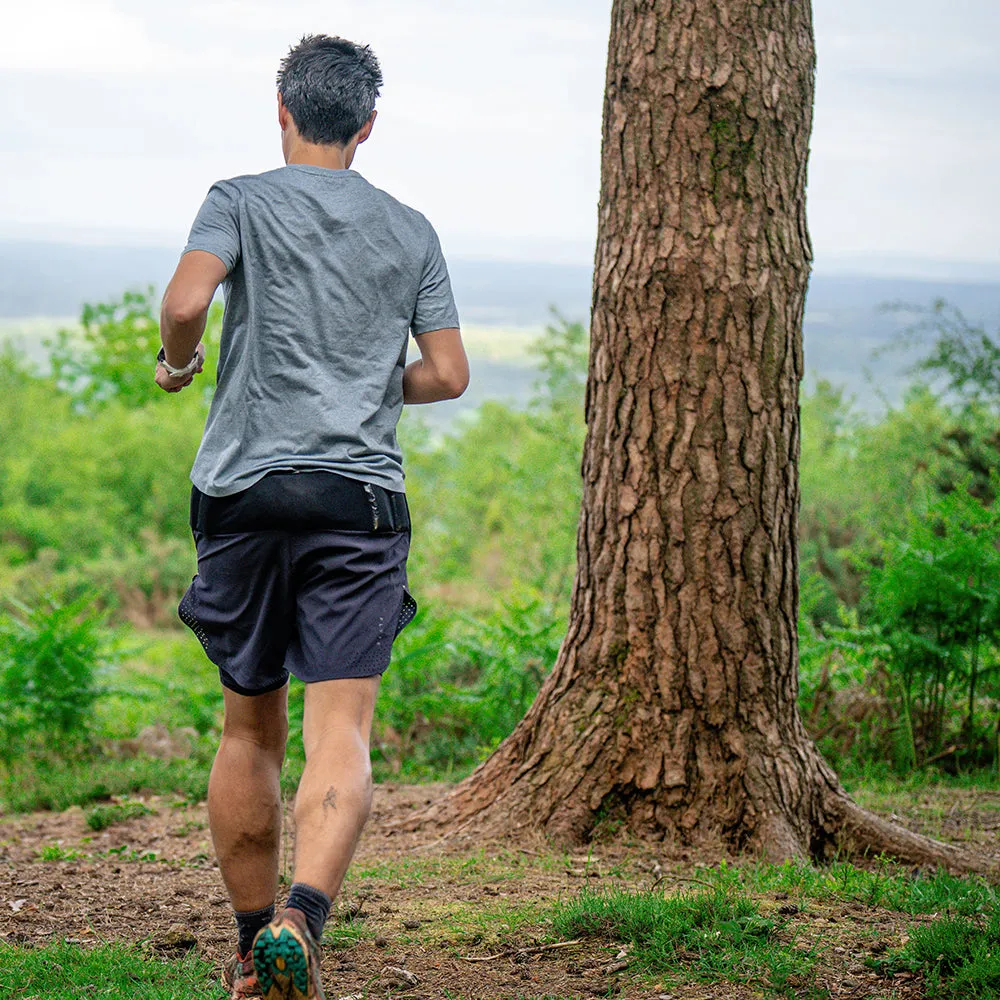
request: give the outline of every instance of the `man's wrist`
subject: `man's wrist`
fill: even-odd
[[[196,349],[192,358],[187,365],[181,368],[175,368],[166,361],[165,352],[165,348],[161,346],[157,356],[157,363],[163,367],[171,378],[178,379],[184,378],[197,371],[201,363],[200,352]]]

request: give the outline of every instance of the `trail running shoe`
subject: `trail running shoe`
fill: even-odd
[[[255,938],[252,953],[254,966],[265,1000],[325,1000],[320,977],[320,949],[308,929],[305,916],[300,910],[286,908],[277,918],[259,932]]]
[[[231,992],[231,1000],[246,1000],[246,998],[258,998],[263,996],[256,974],[251,950],[241,958],[238,953],[230,958],[222,970],[222,982],[224,987]]]

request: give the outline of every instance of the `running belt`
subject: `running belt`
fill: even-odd
[[[295,531],[343,530],[382,533],[396,533],[410,530],[410,519],[405,495],[325,470],[271,472],[247,489],[225,497],[211,497],[192,486],[190,517],[191,528],[207,535],[276,530]]]

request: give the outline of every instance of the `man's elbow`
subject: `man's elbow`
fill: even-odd
[[[469,370],[466,368],[449,372],[442,381],[442,389],[448,394],[447,398],[453,399],[460,398],[468,387],[470,379]]]
[[[203,296],[176,293],[172,295],[168,292],[164,297],[160,316],[172,326],[182,326],[198,321],[207,313],[210,303],[203,300]]]

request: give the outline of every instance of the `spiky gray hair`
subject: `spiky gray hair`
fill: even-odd
[[[360,130],[373,111],[383,80],[378,61],[371,49],[336,36],[305,35],[281,61],[277,76],[277,88],[302,138],[311,143],[344,145]]]

